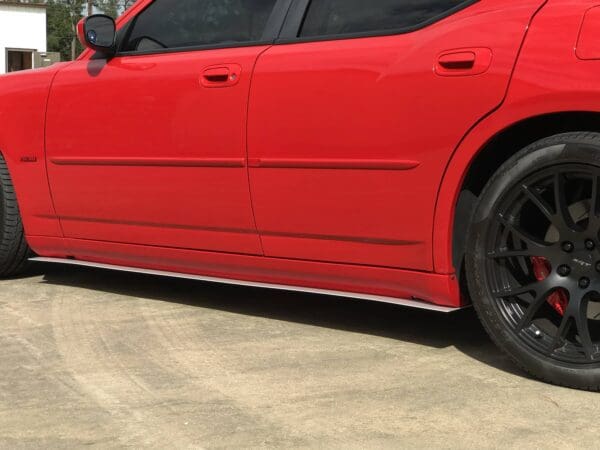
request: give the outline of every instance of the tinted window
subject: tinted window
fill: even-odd
[[[459,5],[465,3],[465,0],[328,0],[312,0],[309,7],[300,35],[305,36],[318,36],[335,35],[368,32],[383,32],[391,30],[398,30],[418,25],[446,12]]]
[[[256,41],[260,41],[271,13],[277,0],[156,0],[138,15],[128,36],[122,47],[122,51],[143,51],[217,44],[232,44]]]

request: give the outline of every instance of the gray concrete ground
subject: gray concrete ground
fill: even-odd
[[[38,265],[27,278],[0,281],[0,446],[4,448],[119,447],[189,448],[292,447],[342,448],[599,448],[598,423],[600,416],[600,396],[546,385],[526,378],[489,342],[471,310],[449,315],[329,297],[224,286],[80,268]]]

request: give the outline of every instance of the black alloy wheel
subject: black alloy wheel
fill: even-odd
[[[534,376],[553,383],[583,389],[600,390],[600,135],[592,133],[571,133],[548,138],[527,147],[504,164],[489,182],[480,197],[470,232],[471,237],[467,254],[467,273],[470,292],[475,306],[485,327],[495,342],[522,367]]]

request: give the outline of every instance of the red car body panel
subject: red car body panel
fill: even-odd
[[[49,181],[65,237],[181,248],[262,255],[260,240],[255,228],[248,182],[246,144],[246,116],[252,69],[258,56],[267,47],[243,47],[239,48],[113,58],[110,62],[79,60],[57,74],[49,97],[46,142]],[[224,88],[208,88],[201,85],[203,74],[215,67],[231,66],[233,61],[239,68],[235,86]],[[96,125],[90,126],[89,114],[93,116]],[[65,134],[70,127],[79,132]]]
[[[248,140],[251,185],[257,224],[267,256],[372,265],[433,271],[432,243],[433,209],[440,180],[452,151],[472,125],[501,103],[528,23],[541,0],[520,1],[518,7],[508,0],[478,3],[420,31],[400,35],[273,46],[260,57],[254,73],[250,102]],[[459,55],[464,52],[476,52],[487,68],[483,73],[477,64],[459,76],[440,76],[431,69],[443,55]],[[494,26],[502,22],[503,33],[499,34]]]
[[[599,1],[563,0],[482,0],[442,20],[416,31],[396,35],[118,57],[107,62],[93,59],[88,50],[74,63],[0,78],[0,150],[6,158],[17,193],[28,242],[39,255],[169,271],[424,300],[441,305],[459,306],[463,303],[451,258],[455,207],[463,180],[473,160],[492,138],[517,122],[553,112],[600,111],[599,57],[593,44],[595,11],[585,14]],[[224,70],[240,75],[226,87],[212,87],[210,75]],[[122,25],[150,2],[141,0],[118,22]],[[461,65],[472,60],[472,69]]]

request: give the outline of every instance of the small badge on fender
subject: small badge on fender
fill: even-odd
[[[33,163],[37,162],[37,156],[22,156],[20,160],[21,162],[28,163]]]

